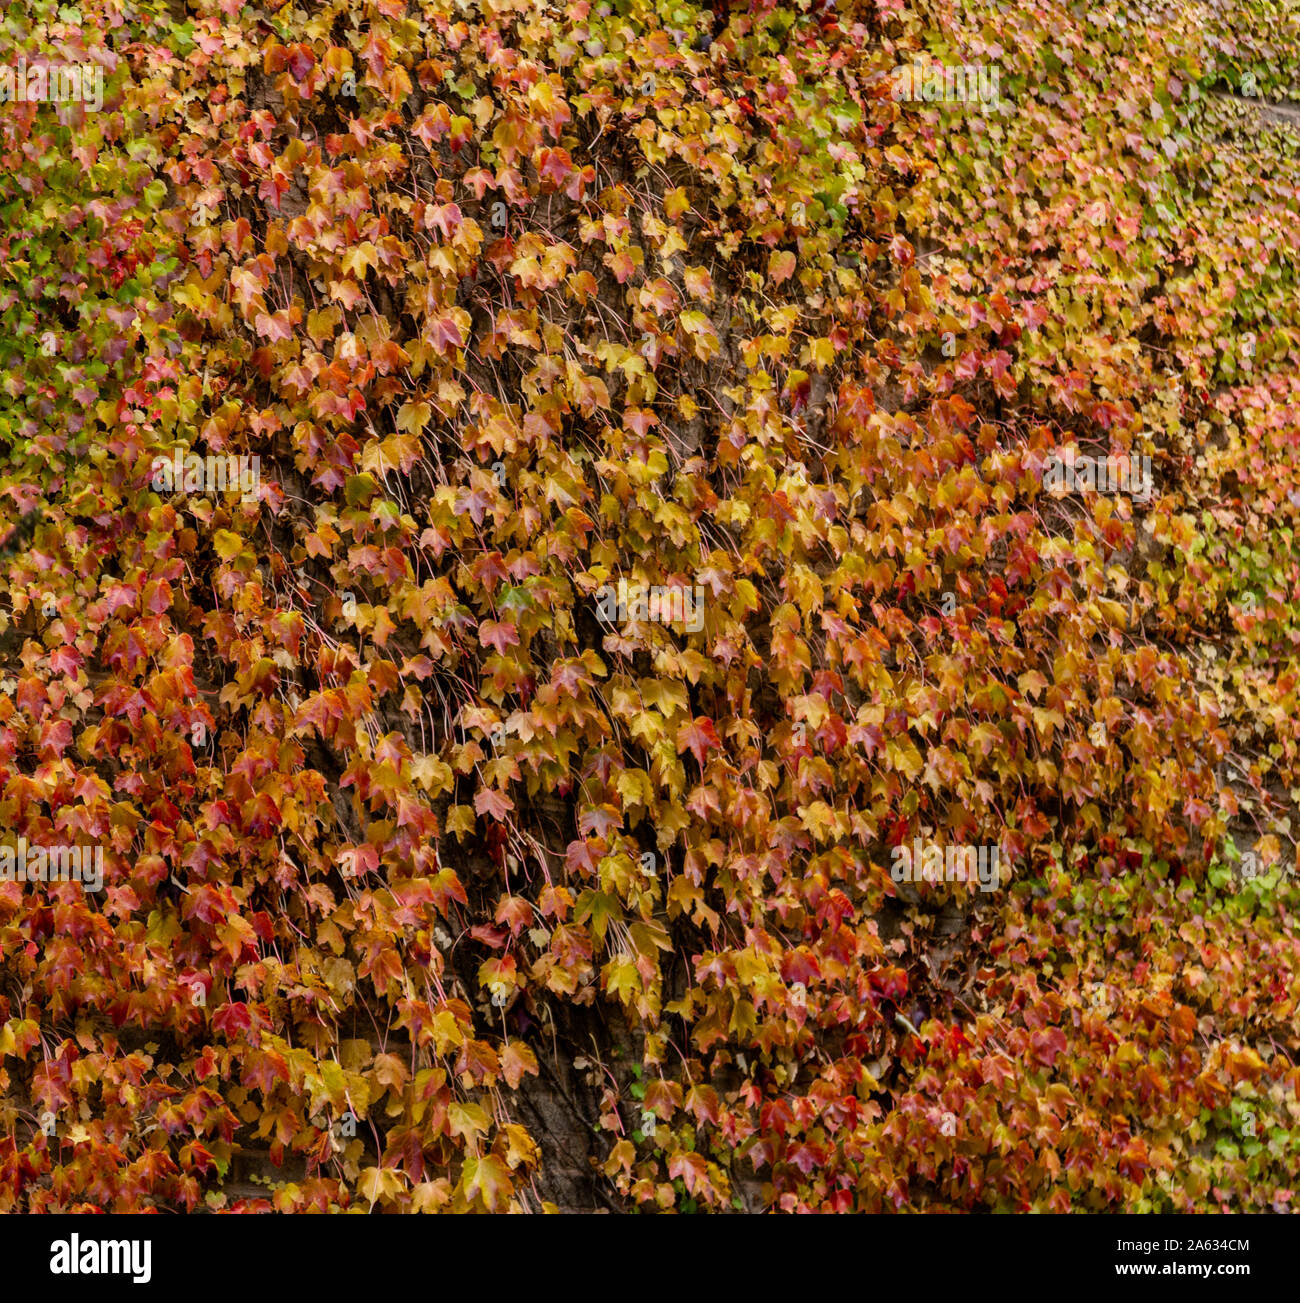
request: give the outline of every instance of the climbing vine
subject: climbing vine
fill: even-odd
[[[1295,845],[1300,326],[1295,14],[1267,0],[1239,6],[1230,24],[1212,7],[863,0],[702,7],[684,0],[336,0],[30,3],[4,10],[2,58],[102,67],[103,104],[0,103],[0,549],[0,843],[101,847],[104,883],[0,881],[0,1209],[505,1211],[573,1205],[554,1183],[576,1145],[584,1206],[671,1211],[1285,1209],[1300,1162]],[[899,96],[895,68],[996,68],[988,101]],[[1149,468],[1144,493],[1048,487],[1064,459]],[[898,874],[932,847],[979,849],[979,873]]]

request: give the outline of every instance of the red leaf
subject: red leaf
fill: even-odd
[[[713,722],[708,717],[700,716],[691,723],[682,726],[677,735],[677,750],[679,754],[689,749],[695,756],[702,769],[705,757],[710,750],[720,749],[720,745]]]
[[[509,797],[495,789],[484,787],[479,790],[474,799],[474,808],[479,815],[486,814],[498,822],[503,820],[505,815],[515,807]]]
[[[498,653],[502,653],[507,646],[520,645],[517,631],[512,624],[487,620],[480,623],[478,632],[481,645],[494,647]]]

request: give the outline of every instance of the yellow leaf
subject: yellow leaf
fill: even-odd
[[[664,211],[669,220],[674,220],[690,209],[690,200],[685,188],[679,187],[665,194],[664,203]]]
[[[464,836],[473,833],[476,821],[473,807],[465,805],[455,805],[449,809],[445,823],[446,830],[456,834],[459,840],[463,840]]]
[[[466,1160],[462,1174],[462,1189],[467,1200],[480,1199],[489,1211],[496,1211],[503,1199],[507,1199],[513,1190],[508,1170],[502,1162],[493,1155],[488,1155],[481,1158]]]
[[[357,1183],[358,1192],[372,1204],[392,1198],[404,1188],[406,1181],[405,1174],[396,1169],[369,1167],[362,1172]]]
[[[449,1129],[454,1136],[472,1138],[485,1134],[490,1128],[490,1122],[486,1113],[481,1106],[471,1102],[462,1103],[456,1102],[448,1107],[447,1116]]]
[[[398,430],[411,433],[419,433],[428,425],[432,412],[431,406],[428,402],[418,401],[408,401],[402,405],[397,414],[395,423]]]
[[[793,274],[797,265],[795,253],[788,251],[773,253],[769,260],[768,275],[771,282],[776,285],[781,284]]]
[[[500,1056],[502,1075],[512,1089],[517,1088],[524,1075],[537,1075],[539,1070],[536,1058],[532,1050],[521,1041],[516,1039],[508,1042],[502,1048]],[[511,1161],[511,1167],[517,1166],[517,1162]]]
[[[228,561],[232,559],[243,551],[245,540],[239,535],[223,529],[218,529],[213,536],[214,547],[219,557],[224,561]]]
[[[453,772],[445,762],[433,756],[422,755],[413,759],[409,766],[412,780],[430,794],[436,796],[442,792],[451,790],[455,780]]]
[[[818,370],[823,370],[833,364],[835,357],[835,350],[834,346],[829,338],[817,338],[812,341],[809,347],[809,359]]]

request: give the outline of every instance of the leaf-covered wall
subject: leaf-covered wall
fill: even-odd
[[[684,0],[338,0],[257,8],[231,0],[31,0],[3,11],[0,61],[101,67],[103,104],[0,103],[0,841],[101,847],[104,886],[0,881],[0,1209],[197,1209],[1129,1210],[1287,1207],[1300,1165],[1296,808],[1300,474],[1300,30],[1293,7],[892,0],[699,7]],[[995,70],[992,100],[899,98],[895,68]],[[896,881],[904,851],[978,847],[992,880]],[[1049,488],[1054,466],[1147,466],[1149,493]],[[210,487],[215,462],[257,468],[251,490]]]

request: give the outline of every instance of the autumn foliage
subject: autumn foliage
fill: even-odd
[[[92,842],[105,848],[105,889],[0,882],[0,1210],[502,1210],[570,1206],[679,1211],[1288,1209],[1300,1166],[1300,897],[1291,814],[1300,798],[1296,713],[1300,643],[1300,126],[1266,110],[1300,78],[1300,28],[1282,0],[1236,6],[893,0],[702,7],[678,0],[332,0],[251,7],[233,0],[27,0],[4,11],[0,57],[102,64],[104,106],[0,104],[0,711],[0,840]],[[1044,467],[1062,450],[1152,458],[1151,498],[1045,492]],[[916,839],[999,848],[1000,887],[894,881],[890,853]],[[895,100],[888,73],[918,60],[1000,67],[1000,103],[986,107]],[[598,618],[597,592],[618,582],[702,591],[703,628]],[[260,459],[256,493],[158,491],[151,467],[176,452]],[[577,1147],[581,1197],[553,1175]]]

